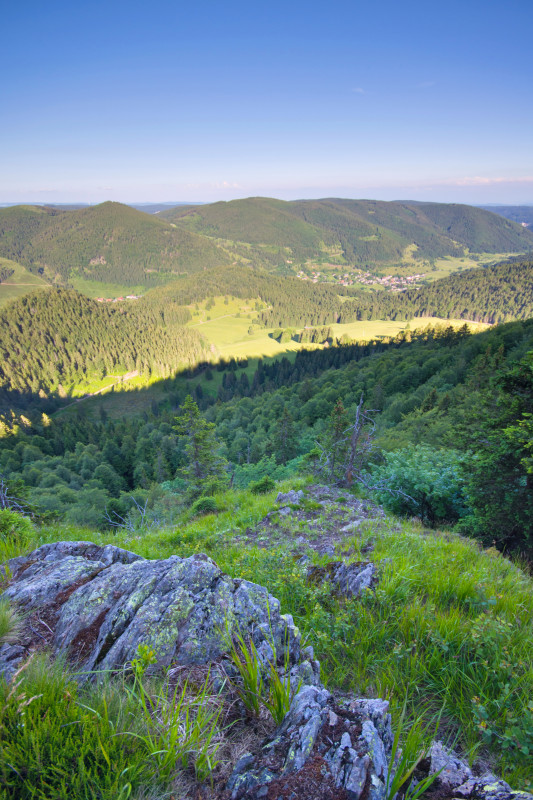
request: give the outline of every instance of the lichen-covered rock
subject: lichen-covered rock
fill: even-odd
[[[0,676],[4,676],[7,681],[11,679],[16,671],[21,665],[26,654],[25,648],[19,645],[5,643],[0,646]]]
[[[431,746],[429,757],[430,761],[429,774],[432,775],[439,773],[436,780],[441,787],[448,790],[454,789],[459,786],[472,777],[472,770],[455,753],[444,746],[442,742],[438,741],[434,741]]]
[[[276,498],[276,502],[281,505],[285,506],[289,504],[299,504],[303,498],[304,494],[302,490],[290,490],[286,493],[279,492]]]
[[[507,783],[490,773],[475,775],[473,771],[465,761],[439,741],[434,741],[431,746],[426,770],[430,776],[438,773],[435,783],[438,791],[447,793],[450,798],[460,800],[533,800],[533,795],[518,791],[513,791]]]
[[[384,800],[390,785],[393,742],[388,703],[378,699],[338,700],[320,684],[319,665],[310,646],[302,650],[300,636],[291,616],[281,614],[280,603],[264,587],[225,575],[211,558],[200,553],[185,559],[175,556],[162,560],[148,560],[113,545],[103,547],[87,542],[62,542],[45,545],[27,556],[10,560],[3,573],[10,583],[2,596],[24,609],[25,630],[19,642],[0,645],[0,674],[10,680],[31,651],[44,644],[75,662],[79,671],[95,675],[104,670],[120,670],[136,656],[140,644],[151,646],[157,659],[154,670],[172,663],[185,666],[213,662],[226,653],[230,633],[237,629],[246,641],[251,638],[266,669],[276,660],[280,672],[290,668],[291,685],[300,687],[283,722],[255,755],[247,753],[238,761],[220,800],[251,800],[287,798],[301,800]],[[440,796],[458,800],[533,800],[532,795],[512,791],[508,785],[491,774],[478,775],[452,751],[434,741],[425,765],[426,774],[438,775],[435,785]],[[326,577],[345,593],[354,596],[375,580],[372,564],[335,562]]]
[[[323,566],[310,566],[307,571],[308,578],[315,583],[322,583],[327,580],[340,595],[347,597],[358,597],[364,590],[372,588],[377,582],[377,575],[376,566],[371,562],[360,562],[346,563],[342,561],[332,561]]]
[[[337,703],[331,694],[323,688],[315,686],[303,686],[293,700],[290,710],[281,724],[263,746],[261,753],[255,757],[248,754],[238,762],[227,786],[230,800],[255,800],[262,797],[331,798],[358,800],[364,794],[374,800],[384,800],[393,740],[388,705],[385,701],[360,700],[349,703]]]
[[[157,660],[156,669],[172,663],[186,665],[207,663],[220,657],[227,649],[227,633],[237,628],[244,637],[252,639],[265,663],[277,657],[282,665],[287,644],[290,667],[304,670],[305,675],[318,675],[318,668],[300,658],[300,634],[290,615],[281,615],[279,602],[265,588],[244,580],[234,580],[224,574],[212,559],[202,553],[184,559],[174,555],[166,560],[148,560],[114,546],[99,547],[87,542],[64,542],[53,545],[45,545],[29,555],[9,561],[9,571],[13,578],[3,595],[28,612],[42,615],[52,635],[49,643],[55,653],[66,653],[81,672],[120,669],[135,657],[140,643],[153,647]],[[16,652],[17,660],[38,643],[30,638],[23,654]],[[9,651],[0,663],[11,661],[16,656]]]

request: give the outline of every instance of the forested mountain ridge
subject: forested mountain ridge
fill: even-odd
[[[492,205],[488,206],[479,206],[482,208],[493,213],[498,214],[518,224],[531,228],[533,225],[533,205],[524,205],[520,206],[516,205],[506,206],[499,206]]]
[[[297,260],[326,256],[331,250],[340,249],[347,264],[368,265],[402,261],[407,249],[415,245],[416,258],[433,258],[451,255],[463,255],[466,250],[474,253],[489,252],[525,252],[533,248],[533,234],[520,226],[486,210],[458,204],[391,202],[360,200],[328,199],[286,202],[262,197],[190,207],[179,207],[161,212],[160,216],[190,230],[213,237],[288,250]]]
[[[390,203],[373,201],[333,199],[285,202],[268,198],[250,198],[223,203],[197,206],[180,206],[152,215],[113,201],[75,210],[53,207],[16,206],[0,209],[0,258],[11,259],[58,286],[68,286],[77,281],[148,287],[169,283],[180,275],[193,274],[240,262],[250,266],[292,272],[297,265],[313,259],[377,268],[391,264],[414,264],[418,261],[475,253],[523,253],[533,249],[533,233],[526,228],[482,209],[465,206],[430,203]]]
[[[369,319],[406,318],[422,316],[433,316],[445,319],[463,319],[493,324],[516,319],[527,319],[533,316],[533,261],[525,259],[470,270],[443,278],[424,287],[396,294],[378,293],[371,295],[362,295],[356,300],[346,302],[343,306],[343,315],[356,313],[358,319]]]
[[[25,206],[15,206],[0,210],[0,256],[17,261],[35,273],[44,274],[50,281],[65,285],[74,277],[127,285],[154,285],[171,280],[179,274],[194,272],[230,263],[233,259],[222,249],[206,238],[176,227],[161,219],[119,203],[106,202],[97,206],[74,210]]]

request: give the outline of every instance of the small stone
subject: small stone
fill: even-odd
[[[344,533],[349,533],[357,529],[361,524],[363,520],[359,519],[357,519],[347,524],[343,527],[341,528],[341,532]]]
[[[431,746],[429,757],[430,759],[430,765],[429,774],[431,775],[440,772],[436,780],[438,785],[448,790],[453,790],[465,783],[468,779],[472,778],[472,772],[468,765],[459,758],[455,753],[444,746],[442,742],[438,741],[434,741]]]
[[[337,714],[334,711],[330,710],[329,713],[329,724],[331,727],[335,727],[337,725],[339,718]]]
[[[299,504],[303,498],[304,494],[302,490],[294,491],[296,490],[291,490],[286,493],[279,492],[276,498],[276,503],[281,504]]]

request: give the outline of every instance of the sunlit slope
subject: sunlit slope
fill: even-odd
[[[35,273],[43,275],[50,280],[65,284],[76,278],[131,286],[152,285],[168,281],[180,274],[195,272],[230,263],[230,256],[211,241],[194,233],[175,227],[165,221],[122,204],[109,202],[96,206],[72,211],[24,206],[18,206],[0,210],[0,257],[16,260]]]
[[[75,393],[76,388],[84,382],[97,383],[107,376],[118,376],[132,372],[165,376],[180,368],[196,363],[208,356],[199,333],[183,326],[190,316],[186,309],[178,309],[172,306],[164,313],[134,303],[108,304],[99,303],[71,290],[48,288],[31,294],[5,306],[0,313],[0,404],[7,404],[9,392],[33,393],[58,391],[60,396]]]
[[[350,264],[382,264],[416,258],[423,259],[462,255],[466,252],[483,253],[525,252],[533,248],[533,234],[525,228],[486,210],[463,205],[450,204],[333,199],[311,200],[286,202],[267,198],[249,198],[193,207],[179,207],[161,212],[160,216],[184,228],[210,236],[232,241],[288,249],[286,256],[302,260],[309,258],[326,258],[332,254]]]
[[[47,285],[46,281],[39,276],[34,274],[17,262],[6,259],[0,258],[0,306],[4,305],[8,302],[32,291],[36,291],[40,288],[45,288]]]

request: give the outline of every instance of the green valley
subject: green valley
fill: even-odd
[[[335,199],[285,202],[268,198],[252,198],[200,206],[179,206],[151,214],[113,202],[80,208],[17,206],[0,209],[0,258],[14,261],[50,284],[79,290],[93,297],[111,298],[144,292],[147,288],[169,284],[181,276],[203,273],[232,264],[294,277],[300,270],[310,278],[318,274],[321,281],[358,286],[358,270],[368,271],[377,277],[390,274],[419,275],[418,283],[432,281],[454,270],[496,261],[508,255],[530,252],[533,248],[533,234],[528,229],[491,212],[475,207],[429,203],[394,203]]]
[[[180,208],[191,230],[116,205],[75,211],[19,209],[34,243],[23,245],[13,225],[2,244],[27,263],[0,261],[0,289],[28,277],[30,292],[0,308],[0,561],[25,556],[43,544],[62,553],[101,546],[135,566],[138,554],[153,560],[141,569],[163,569],[161,559],[196,557],[200,570],[223,570],[229,587],[263,586],[277,597],[317,654],[328,690],[390,697],[396,724],[421,732],[412,757],[420,762],[430,727],[519,787],[530,788],[531,708],[530,568],[532,559],[533,261],[524,255],[499,262],[497,245],[473,214],[461,222],[448,210],[395,208],[395,231],[364,235],[365,247],[399,248],[411,271],[418,251],[400,238],[424,219],[436,280],[401,290],[306,280],[279,269],[275,230],[289,242],[282,254],[312,260],[317,247],[341,260],[350,252],[345,226],[329,237],[324,222],[374,211],[384,232],[385,209],[360,202],[319,201],[290,210],[282,202],[269,206],[256,235],[271,242],[238,242],[217,236],[228,212]],[[72,748],[80,749],[75,791],[93,791],[106,800],[136,792],[171,792],[187,800],[201,796],[227,800],[223,787],[233,763],[232,739],[255,724],[247,711],[234,715],[242,694],[206,697],[209,676],[198,663],[186,674],[182,696],[196,708],[187,752],[178,763],[174,725],[157,721],[174,708],[169,682],[143,674],[159,655],[154,625],[116,678],[90,688],[74,681],[75,662],[51,662],[43,651],[24,663],[17,687],[0,679],[0,777],[10,789],[5,798],[49,798],[48,786],[64,785]],[[29,619],[39,641],[28,638],[14,603],[0,601],[0,648],[37,648],[53,634],[54,614]],[[376,576],[359,597],[343,597],[334,587],[335,572],[362,568]],[[476,238],[496,251],[472,256],[436,231],[446,223],[459,236]],[[258,199],[226,234],[241,237],[264,202]],[[11,560],[9,570],[0,566],[0,584],[12,592],[21,562]],[[48,752],[54,743],[54,775],[45,764],[27,753]],[[233,662],[254,673],[253,645]],[[59,595],[67,600],[86,585],[75,578]],[[274,709],[273,699],[256,692],[253,704]],[[96,640],[96,623],[82,632],[83,642]],[[276,501],[278,490],[291,490],[286,506]],[[27,728],[16,723],[21,709],[32,723]],[[233,725],[217,725],[220,714],[230,714]],[[291,700],[290,686],[271,680]],[[30,695],[29,712],[15,690]],[[139,213],[144,244],[138,249]]]

